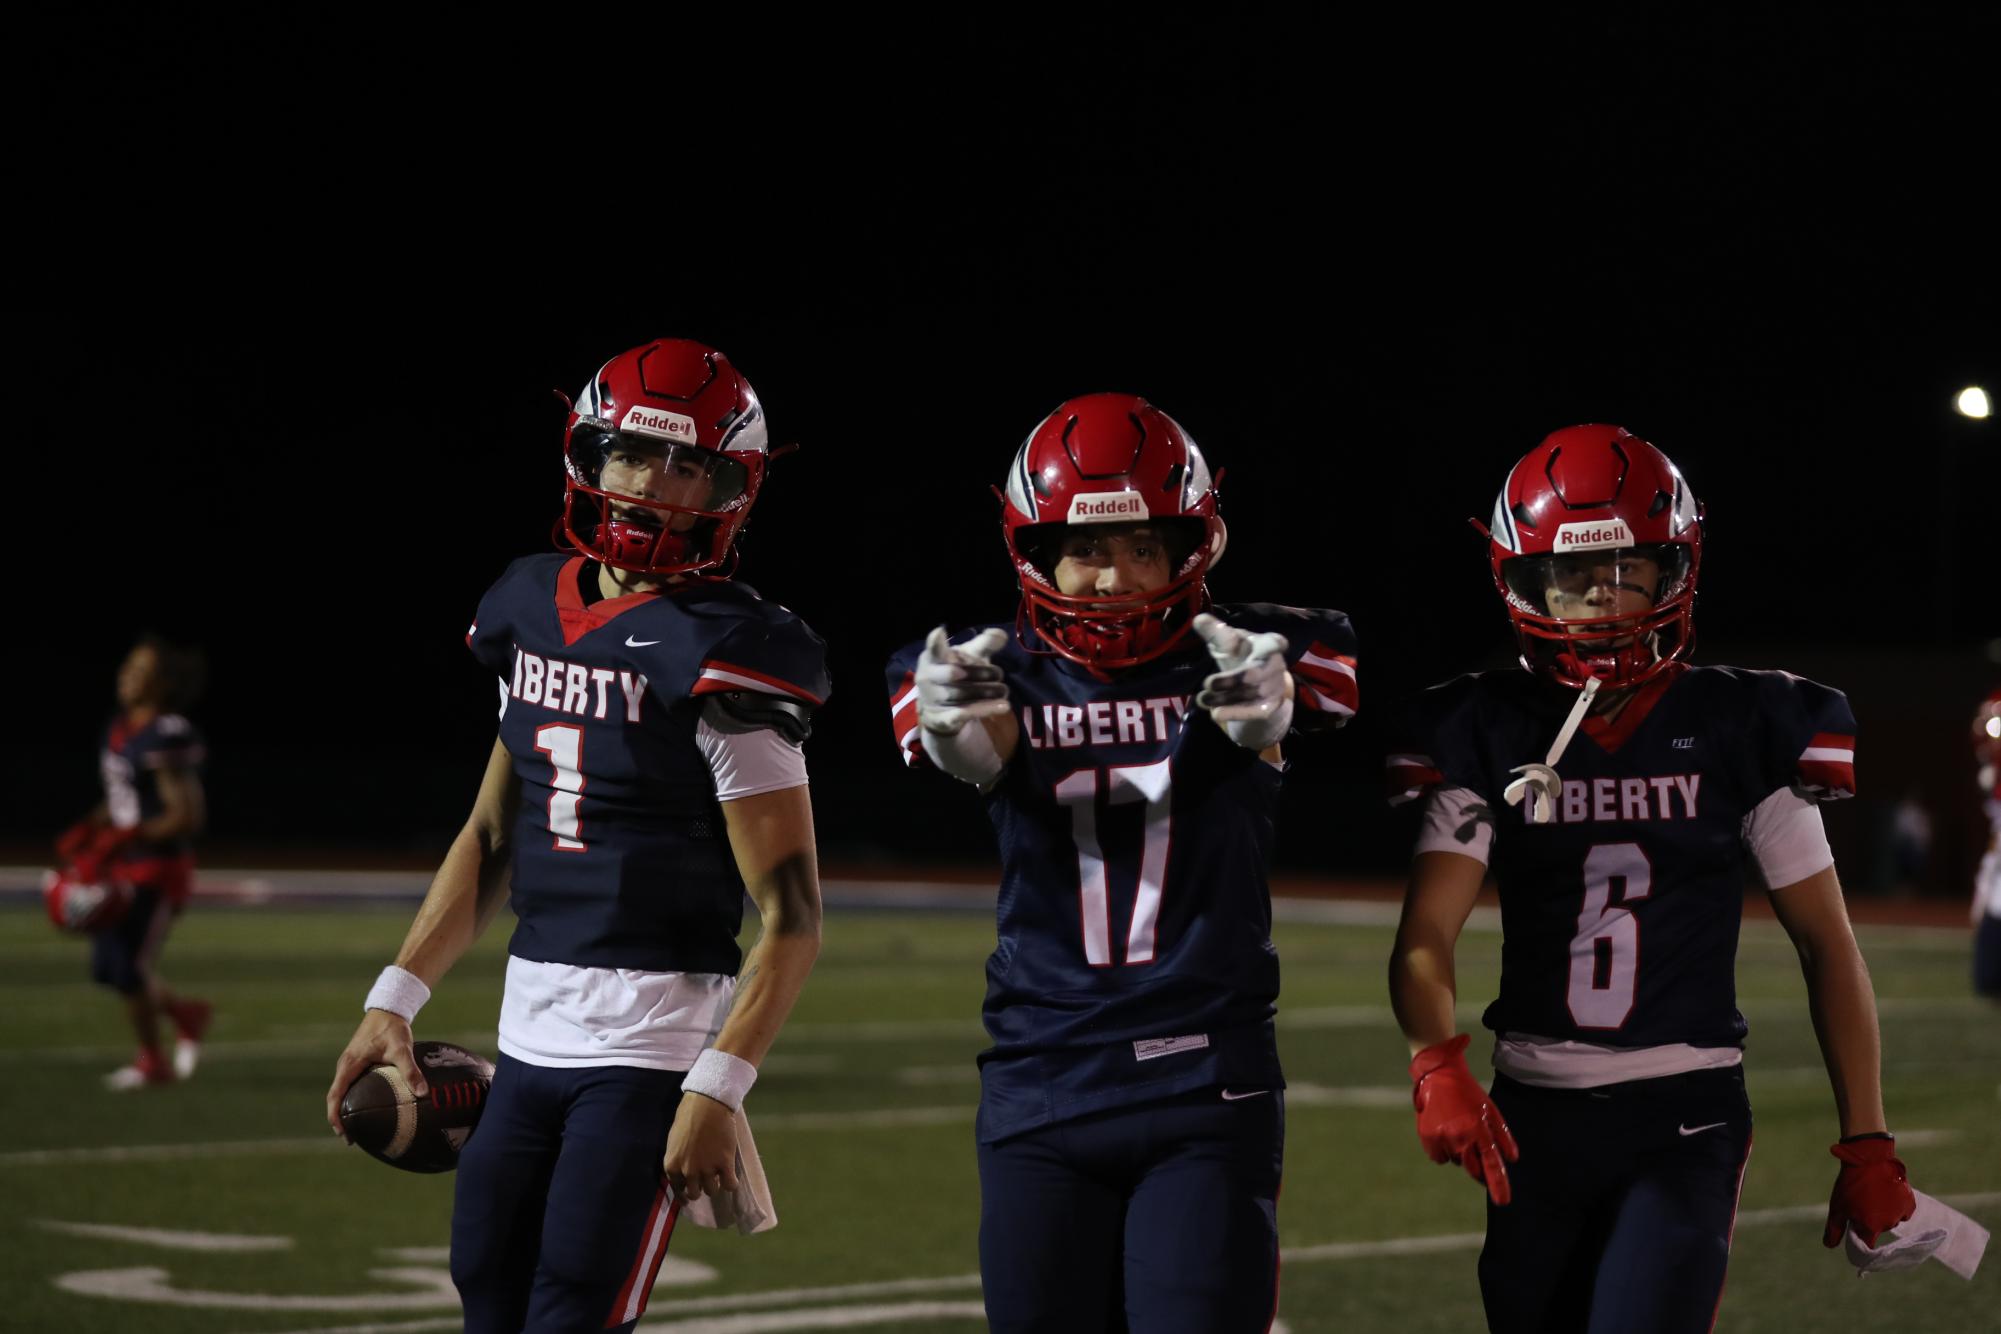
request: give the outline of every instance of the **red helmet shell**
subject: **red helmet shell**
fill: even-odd
[[[1626,686],[1652,678],[1686,653],[1692,644],[1692,609],[1700,567],[1701,509],[1677,467],[1656,447],[1619,426],[1586,423],[1551,433],[1513,467],[1498,497],[1489,527],[1491,571],[1521,644],[1523,666],[1574,688],[1595,676],[1607,685]],[[1559,618],[1523,591],[1522,579],[1510,580],[1539,558],[1613,552],[1648,547],[1664,559],[1652,610],[1641,617]]]
[[[126,916],[135,898],[134,888],[129,882],[114,876],[101,876],[85,880],[69,867],[45,872],[42,887],[45,909],[51,921],[59,930],[86,934],[102,932],[115,925]]]
[[[1095,669],[1115,670],[1156,658],[1176,647],[1207,600],[1206,575],[1223,551],[1226,532],[1218,512],[1216,481],[1195,442],[1174,419],[1136,395],[1099,392],[1065,401],[1031,431],[1017,452],[1002,493],[1004,533],[1023,597],[1017,627],[1025,645],[1038,639],[1048,650]],[[1180,531],[1187,541],[1168,585],[1128,603],[1106,604],[1102,599],[1065,596],[1058,588],[1045,550],[1048,539],[1073,524],[1150,522]]]
[[[728,560],[760,487],[769,452],[766,421],[756,392],[720,351],[690,340],[662,339],[628,350],[605,363],[577,398],[565,426],[566,490],[558,536],[584,555],[609,565],[654,576],[714,569]],[[698,503],[674,503],[603,490],[599,480],[607,453],[621,440],[651,451],[676,451],[684,458],[700,458],[712,476],[708,496]]]

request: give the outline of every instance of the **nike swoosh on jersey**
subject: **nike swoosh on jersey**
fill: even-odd
[[[1701,1133],[1710,1129],[1718,1128],[1728,1124],[1727,1122],[1718,1122],[1691,1128],[1684,1125],[1677,1126],[1680,1135],[1685,1137]]]
[[[625,641],[626,646],[636,648],[656,645],[663,641],[638,641],[629,635]]]
[[[1223,1100],[1234,1101],[1249,1099],[1268,1094],[1272,1090],[1266,1089],[1259,1089],[1241,1092],[1233,1092],[1227,1088],[1222,1088],[1221,1093]]]

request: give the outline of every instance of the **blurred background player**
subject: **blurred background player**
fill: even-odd
[[[888,671],[895,735],[908,763],[936,767],[981,789],[1001,847],[997,948],[989,960],[977,1135],[981,1184],[980,1254],[987,1317],[996,1331],[1250,1331],[1268,1328],[1277,1302],[1276,1206],[1283,1150],[1283,1083],[1272,1025],[1279,980],[1266,878],[1289,727],[1342,724],[1356,709],[1353,632],[1342,613],[1258,604],[1210,607],[1205,579],[1226,541],[1204,456],[1175,421],[1137,396],[1095,393],[1062,404],[1029,434],[1008,471],[1002,522],[1023,598],[1014,625],[982,627],[949,643],[943,627],[892,657]]]
[[[1617,427],[1587,424],[1553,433],[1508,474],[1488,529],[1493,576],[1519,638],[1523,671],[1471,674],[1424,692],[1388,765],[1392,800],[1425,799],[1422,827],[1390,970],[1392,1002],[1410,1046],[1419,1139],[1435,1162],[1460,1162],[1490,1195],[1479,1276],[1493,1331],[1707,1331],[1715,1320],[1752,1125],[1740,1063],[1746,1026],[1734,999],[1734,965],[1746,875],[1761,872],[1777,916],[1798,950],[1840,1120],[1839,1173],[1822,1239],[1832,1247],[1849,1225],[1866,1240],[1910,1215],[1914,1200],[1884,1121],[1874,994],[1850,928],[1817,803],[1853,794],[1854,719],[1842,694],[1789,673],[1687,665],[1702,534],[1700,509],[1678,469],[1654,447]],[[1497,1036],[1492,1101],[1471,1078],[1454,1020],[1454,945],[1490,866],[1499,887],[1503,931],[1501,992],[1483,1018]]]
[[[467,644],[500,682],[501,726],[470,819],[448,853],[393,965],[383,970],[326,1096],[330,1124],[346,1085],[371,1064],[393,1063],[420,1094],[426,1084],[411,1057],[410,1019],[510,894],[514,913],[492,1097],[458,1164],[450,1262],[469,1331],[630,1329],[642,1312],[684,1201],[737,1195],[740,1104],[818,955],[820,898],[803,746],[812,712],[829,693],[823,642],[795,615],[726,576],[768,460],[767,424],[756,393],[722,354],[695,342],[662,339],[613,357],[578,397],[565,429],[566,495],[559,530],[575,552],[518,559],[483,598]],[[758,906],[763,931],[746,960],[735,945],[746,890]]]
[[[92,979],[120,994],[138,1046],[133,1062],[105,1076],[106,1088],[124,1092],[192,1076],[212,1011],[207,1001],[173,994],[157,969],[167,936],[192,895],[192,842],[205,823],[205,804],[199,770],[205,754],[201,735],[181,713],[199,697],[205,671],[201,654],[148,635],[132,648],[118,670],[115,687],[118,710],[107,726],[100,754],[103,801],[59,838],[56,851],[67,872],[83,882],[115,877],[134,889],[129,910],[92,938]],[[161,1047],[163,1019],[174,1028],[176,1044],[171,1061]]]
[[[1978,995],[2001,999],[2001,689],[1997,689],[1984,700],[1973,721],[1973,741],[1979,782],[1990,829],[1988,846],[1976,872],[1972,911],[1975,934],[1973,961],[1974,988]]]

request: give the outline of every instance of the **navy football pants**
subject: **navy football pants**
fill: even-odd
[[[1740,1068],[1725,1068],[1583,1090],[1533,1088],[1497,1074],[1491,1095],[1517,1140],[1521,1159],[1509,1167],[1513,1201],[1506,1207],[1488,1206],[1486,1242],[1478,1266],[1489,1328],[1497,1334],[1700,1334],[1712,1328],[1721,1296],[1742,1173],[1750,1150],[1751,1115]]]
[[[459,1160],[455,1192],[450,1269],[462,1299],[467,1334],[551,1334],[555,1331],[631,1330],[666,1252],[677,1209],[664,1187],[661,1158],[680,1095],[681,1074],[635,1067],[549,1068],[525,1063],[501,1054],[488,1103]]]
[[[180,908],[169,904],[160,889],[139,885],[127,914],[111,927],[92,936],[91,978],[127,998],[145,991],[167,934]]]
[[[979,1146],[981,1189],[980,1255],[987,1317],[996,1334],[1098,1334],[1129,1329],[1151,1334],[1256,1334],[1269,1328],[1276,1307],[1278,1275],[1276,1214],[1283,1146],[1283,1095],[1277,1089],[1227,1102],[1213,1086],[1154,1103],[1102,1112]]]

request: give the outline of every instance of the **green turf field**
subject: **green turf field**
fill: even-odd
[[[323,1085],[372,976],[400,940],[408,910],[204,909],[184,919],[165,957],[168,977],[218,1004],[209,1060],[191,1084],[121,1096],[99,1091],[98,1077],[130,1055],[113,1004],[84,981],[83,949],[26,908],[0,914],[0,1329],[30,1331],[407,1331],[455,1329],[455,1302],[443,1269],[451,1179],[400,1174],[337,1144],[322,1123]],[[979,1329],[971,1114],[987,921],[978,915],[832,914],[820,967],[749,1104],[783,1224],[756,1239],[681,1228],[643,1328],[726,1331]],[[1433,1167],[1418,1151],[1408,1108],[1403,1050],[1382,994],[1389,927],[1287,924],[1278,931],[1285,976],[1281,1037],[1290,1080],[1281,1320],[1288,1331],[1468,1331],[1481,1329],[1474,1269],[1483,1198],[1458,1170]],[[1966,1284],[1936,1265],[1861,1281],[1817,1240],[1832,1170],[1833,1117],[1790,948],[1770,923],[1748,923],[1740,965],[1757,1133],[1719,1331],[1992,1331],[2001,1328],[2001,1250]],[[1968,996],[1964,933],[1884,928],[1861,932],[1882,1002],[1889,1112],[1915,1183],[2001,1231],[2001,1013]],[[418,1033],[491,1049],[504,934],[496,931],[424,1011]],[[1492,994],[1497,937],[1469,932],[1460,950],[1464,995],[1477,1002]],[[78,1225],[168,1233],[85,1235]]]

